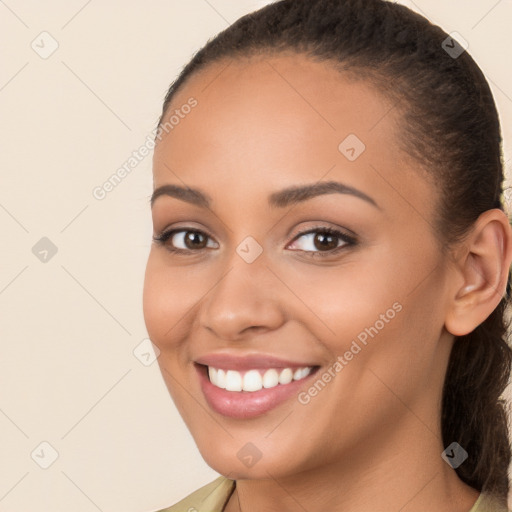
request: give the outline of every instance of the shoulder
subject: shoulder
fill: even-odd
[[[506,503],[500,500],[491,494],[483,492],[482,491],[474,505],[469,512],[511,512],[508,508]]]
[[[217,479],[198,489],[177,503],[167,508],[155,512],[221,512],[232,493],[235,487],[235,481],[220,475]]]

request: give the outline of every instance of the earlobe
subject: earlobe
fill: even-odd
[[[497,306],[505,293],[508,276],[512,259],[512,231],[506,214],[497,208],[482,213],[475,223],[473,230],[464,242],[464,249],[460,254],[455,262],[454,269],[459,279],[454,279],[453,293],[445,320],[445,327],[452,334],[456,336],[462,336],[471,332],[487,318]]]

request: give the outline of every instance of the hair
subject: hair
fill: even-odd
[[[372,84],[397,107],[402,124],[397,144],[438,187],[439,197],[433,226],[443,250],[452,247],[469,233],[479,215],[492,208],[504,209],[502,203],[503,165],[499,117],[491,91],[483,73],[466,50],[439,27],[406,7],[383,0],[281,0],[244,16],[205,44],[182,70],[167,92],[158,126],[162,123],[172,99],[190,77],[207,66],[220,61],[288,53],[303,54],[316,61],[325,61],[346,74]],[[510,272],[509,268],[506,291],[497,307],[486,320],[465,336],[455,337],[444,382],[441,409],[441,428],[444,447],[456,442],[468,452],[468,458],[456,470],[460,479],[473,488],[493,494],[501,500],[506,500],[509,487],[508,472],[511,456],[507,417],[509,410],[502,394],[508,383],[512,361],[512,351],[507,342]],[[453,46],[457,53],[447,52]]]

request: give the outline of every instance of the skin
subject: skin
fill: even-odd
[[[503,212],[491,209],[480,217],[466,240],[447,254],[432,229],[439,191],[397,147],[402,123],[395,109],[370,85],[340,74],[327,64],[314,62],[301,55],[285,55],[213,64],[192,77],[174,99],[169,113],[194,97],[199,104],[156,145],[154,156],[154,188],[171,183],[199,188],[212,197],[210,208],[202,208],[163,194],[154,201],[152,212],[155,236],[170,227],[205,231],[210,246],[201,250],[190,248],[187,255],[173,255],[164,245],[152,244],[144,285],[144,314],[148,333],[161,352],[158,361],[167,386],[205,461],[216,471],[238,482],[225,511],[290,510],[362,512],[368,510],[412,512],[435,511],[468,512],[479,493],[462,482],[440,455],[444,449],[439,422],[442,386],[454,336],[469,333],[493,311],[505,290],[507,272],[512,259],[510,226]],[[266,414],[248,420],[230,419],[211,410],[202,393],[192,360],[203,354],[226,350],[240,355],[262,353],[318,364],[320,376],[349,349],[352,341],[398,301],[403,309],[305,406],[294,397]],[[290,186],[333,180],[354,187],[373,198],[378,207],[350,194],[324,194],[286,208],[268,208],[268,195]],[[307,256],[325,249],[302,232],[319,225],[354,232],[359,242],[323,259]],[[349,133],[356,134],[367,147],[352,163],[337,148]],[[261,245],[263,253],[250,265],[239,256],[235,248],[249,235]],[[262,459],[248,469],[236,455],[248,441],[258,447]],[[187,250],[181,235],[172,239],[178,248]],[[334,245],[344,245],[343,240],[335,238]]]

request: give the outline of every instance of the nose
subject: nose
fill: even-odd
[[[202,302],[199,314],[201,327],[210,331],[220,339],[231,341],[241,340],[247,335],[252,336],[255,331],[263,331],[277,329],[285,320],[282,301],[279,300],[279,281],[266,265],[265,259],[261,257],[249,264],[235,255],[228,268],[206,296]]]

